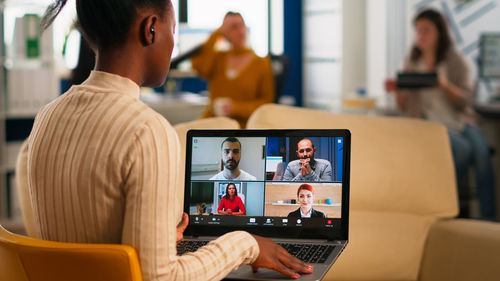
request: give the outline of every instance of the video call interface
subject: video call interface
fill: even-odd
[[[339,224],[341,216],[342,189],[343,145],[344,141],[341,137],[192,137],[192,158],[190,176],[191,182],[189,198],[190,223],[197,225],[238,225],[253,226],[332,227]]]

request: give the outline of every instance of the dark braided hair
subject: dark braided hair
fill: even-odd
[[[95,46],[103,48],[110,48],[124,44],[127,39],[131,27],[136,17],[138,10],[145,8],[151,8],[157,10],[160,16],[164,15],[166,9],[171,9],[171,4],[170,0],[75,0],[77,13],[77,27],[88,42]],[[46,10],[41,22],[41,27],[43,31],[48,28],[66,4],[68,0],[55,0]]]

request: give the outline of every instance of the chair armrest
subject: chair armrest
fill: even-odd
[[[431,228],[426,243],[421,267],[419,280],[424,281],[441,280],[452,280],[456,281],[465,280],[478,280],[489,281],[498,280],[500,273],[500,223],[488,222],[475,220],[454,219],[450,220],[437,221]]]

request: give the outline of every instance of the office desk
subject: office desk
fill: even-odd
[[[141,93],[141,99],[143,102],[162,115],[173,125],[180,123],[194,120],[198,118],[202,113],[209,101],[208,97],[197,94],[190,93],[168,94],[162,94],[146,92]]]
[[[496,118],[500,119],[500,101],[492,101],[494,102],[482,103],[476,103],[474,106],[475,111],[481,115],[482,116],[488,118]]]
[[[495,101],[487,103],[476,103],[474,106],[475,111],[482,117],[479,123],[479,126],[481,129],[489,146],[495,150],[495,152],[492,158],[493,165],[495,177],[495,185],[497,208],[497,217],[500,217],[500,140],[500,101]]]

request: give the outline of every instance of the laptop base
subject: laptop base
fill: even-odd
[[[290,280],[290,278],[276,271],[264,268],[260,268],[256,273],[253,272],[251,266],[245,265],[236,270],[232,271],[224,280]],[[314,269],[313,273],[309,274],[301,274],[300,278],[295,280],[308,281],[318,281],[322,279],[326,274],[333,264],[345,247],[347,243],[343,243],[340,245],[336,245],[334,252],[330,256],[326,262],[321,264],[313,264]]]

